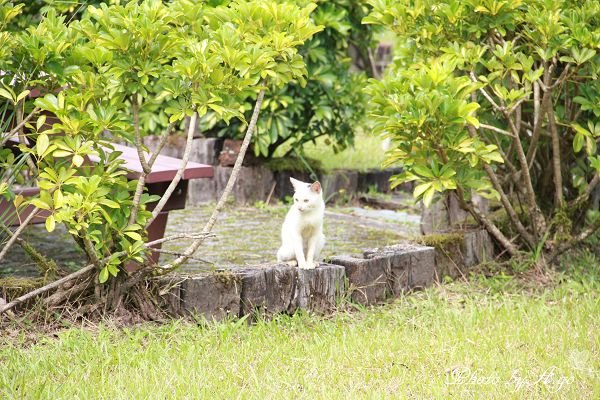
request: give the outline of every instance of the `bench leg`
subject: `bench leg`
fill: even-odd
[[[162,211],[156,218],[148,228],[148,241],[152,241],[160,239],[164,237],[165,232],[168,219],[168,211]],[[150,261],[153,263],[159,263],[160,252],[152,252],[150,256]],[[159,245],[151,246],[154,248],[160,249],[162,244],[157,244]]]
[[[148,228],[148,242],[163,238],[165,231],[168,218],[168,211],[160,213]],[[126,272],[131,273],[137,271],[140,267],[139,263],[133,261],[129,262],[125,265]],[[152,251],[149,256],[149,262],[155,264],[159,262],[160,253]],[[157,244],[159,245],[152,246],[152,248],[160,249],[162,244]]]

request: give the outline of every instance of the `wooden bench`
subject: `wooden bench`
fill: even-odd
[[[181,180],[165,205],[157,217],[148,228],[148,242],[164,237],[169,211],[185,208],[189,179],[212,178],[214,171],[212,166],[188,161]],[[181,164],[182,160],[172,157],[159,155],[152,168],[152,172],[146,177],[146,189],[149,194],[162,196],[175,176]],[[12,202],[0,197],[0,219],[6,226],[19,226],[24,219],[32,212],[33,206],[27,206],[17,211]],[[128,171],[127,177],[132,180],[138,179],[141,175],[143,170],[136,149],[122,145],[114,144],[115,151],[122,152],[120,159],[124,161],[123,168]],[[30,223],[37,224],[44,223],[49,213],[44,210],[39,210]],[[17,193],[27,197],[36,196],[40,190],[36,187],[18,190]],[[159,252],[152,252],[151,258],[152,262],[158,262]],[[157,203],[148,204],[148,210],[153,210]],[[99,162],[98,158],[90,156],[90,162]],[[154,247],[160,249],[160,244]]]

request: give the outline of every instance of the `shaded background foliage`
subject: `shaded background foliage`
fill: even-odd
[[[299,49],[306,63],[308,72],[306,82],[292,82],[284,87],[273,91],[273,96],[264,102],[254,145],[255,154],[266,158],[289,155],[295,150],[300,151],[303,144],[325,135],[336,152],[353,144],[354,134],[364,119],[366,100],[363,90],[367,77],[372,75],[369,54],[376,44],[375,37],[378,27],[361,24],[368,11],[366,1],[356,0],[325,0],[316,2],[318,6],[312,16],[315,23],[325,27]],[[217,123],[209,113],[201,122],[200,129],[205,135],[239,139],[244,127],[235,121],[230,126]],[[244,112],[248,117],[253,101],[253,96],[244,99]],[[300,5],[305,1],[297,1]]]

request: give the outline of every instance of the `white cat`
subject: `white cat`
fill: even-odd
[[[293,178],[289,178],[295,190],[294,197],[294,202],[286,216],[281,231],[282,244],[277,253],[278,262],[290,262],[296,261],[299,268],[306,269],[312,269],[318,266],[318,258],[325,243],[325,237],[323,233],[323,223],[325,206],[320,182],[308,183],[302,182]]]

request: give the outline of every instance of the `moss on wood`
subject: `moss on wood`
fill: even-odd
[[[44,285],[46,280],[43,278],[33,278],[11,277],[6,277],[4,278],[0,278],[0,297],[4,298],[5,300],[10,301],[27,293]]]
[[[416,238],[416,242],[420,244],[433,247],[437,249],[441,249],[453,245],[460,245],[464,239],[464,234],[456,232],[450,233],[439,233],[431,234]]]

